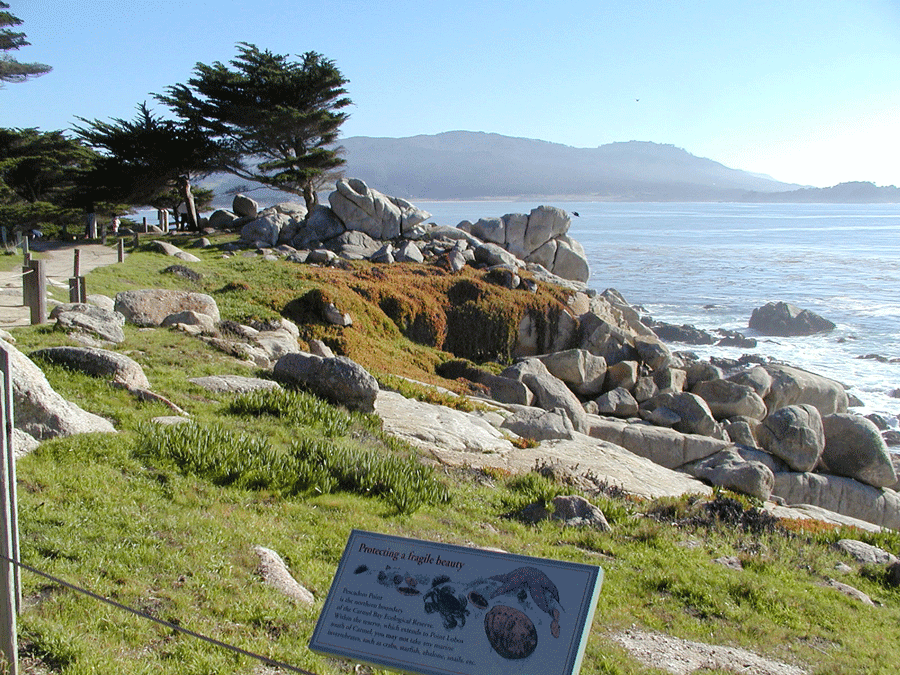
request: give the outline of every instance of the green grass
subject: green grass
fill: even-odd
[[[711,509],[708,498],[686,497],[648,502],[626,498],[612,490],[586,495],[606,513],[612,532],[564,528],[552,522],[529,526],[508,515],[514,508],[575,490],[535,472],[514,477],[497,470],[447,469],[420,463],[414,450],[382,434],[376,417],[349,413],[302,393],[214,394],[189,383],[187,378],[222,373],[259,375],[256,370],[176,331],[126,329],[126,341],[116,348],[141,362],[154,389],[191,414],[191,424],[170,428],[151,426],[151,418],[171,412],[159,403],[144,403],[98,380],[51,365],[44,369],[55,390],[84,408],[114,420],[120,433],[85,435],[46,442],[18,463],[20,528],[23,562],[162,619],[321,675],[351,674],[353,664],[312,654],[306,647],[351,528],[409,537],[499,548],[515,553],[601,565],[606,574],[581,673],[588,675],[646,675],[663,672],[640,665],[609,637],[631,625],[705,643],[739,646],[775,658],[805,665],[814,674],[894,673],[900,656],[900,591],[886,586],[882,575],[861,568],[842,576],[834,565],[851,562],[832,545],[841,537],[861,538],[900,555],[900,536],[818,526],[741,527],[758,521],[728,519],[754,505],[719,492]],[[242,674],[253,673],[256,663],[67,590],[26,572],[22,575],[25,606],[18,619],[20,648],[54,673]],[[201,252],[204,293],[221,287],[225,318],[276,316],[278,303],[314,287],[321,280],[284,265],[272,264],[272,275],[255,259],[221,261],[217,251]],[[340,343],[359,349],[370,339],[373,362],[386,363],[383,353],[409,362],[405,375],[446,385],[432,370],[448,354],[413,343],[372,307],[364,307],[372,328]],[[157,285],[190,288],[192,284],[158,272],[172,260],[146,251],[88,276],[89,293]],[[311,608],[290,602],[257,576],[257,544],[277,551],[318,602]],[[70,343],[64,335],[48,326],[15,329],[20,350]],[[868,593],[879,605],[869,608],[822,584],[833,577]],[[739,572],[712,562],[721,556],[738,556],[745,568]],[[254,291],[239,291],[235,284],[243,279]]]

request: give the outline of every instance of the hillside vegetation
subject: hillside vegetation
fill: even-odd
[[[140,362],[155,390],[191,414],[192,424],[169,430],[150,421],[172,412],[160,402],[138,402],[126,391],[58,366],[41,364],[53,387],[70,401],[114,421],[119,434],[89,434],[46,442],[17,464],[22,557],[26,564],[171,623],[320,675],[378,672],[311,653],[306,647],[351,528],[444,542],[500,548],[516,553],[601,565],[607,573],[581,673],[588,675],[648,675],[667,672],[636,661],[614,638],[632,627],[712,644],[741,647],[819,674],[895,673],[900,654],[900,595],[880,569],[862,567],[833,546],[841,538],[861,539],[900,555],[900,536],[769,519],[732,494],[641,502],[584,476],[561,475],[539,465],[527,476],[432,466],[413,449],[382,434],[377,416],[351,413],[299,392],[268,395],[215,394],[189,383],[187,378],[219,374],[266,375],[194,338],[175,330],[126,327],[126,341],[115,348]],[[437,365],[455,357],[502,363],[510,359],[511,335],[525,311],[550,316],[566,302],[563,293],[542,285],[537,294],[508,291],[488,283],[471,267],[459,276],[419,264],[385,268],[358,262],[339,268],[321,268],[240,255],[226,259],[216,247],[191,250],[203,260],[189,266],[203,276],[197,283],[163,271],[173,260],[144,249],[130,254],[124,263],[94,271],[87,279],[88,292],[112,295],[122,290],[156,287],[202,291],[215,297],[225,321],[267,320],[283,314],[299,324],[302,340],[318,339],[370,369],[385,387],[403,376],[465,392],[463,385],[438,377]],[[18,620],[25,673],[272,674],[282,672],[23,572],[24,608]],[[613,529],[609,532],[521,522],[514,514],[527,504],[570,493],[581,493],[602,509]],[[275,550],[284,558],[296,579],[316,596],[312,608],[286,598],[260,578],[255,545]],[[17,347],[24,352],[73,341],[50,325],[16,329]],[[325,325],[314,309],[327,300],[354,316],[350,329]],[[868,606],[826,585],[833,577],[866,592],[877,604]],[[714,562],[726,556],[738,560],[740,571]],[[405,384],[410,395],[431,396],[423,387]]]

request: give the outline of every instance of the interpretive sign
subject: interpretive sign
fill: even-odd
[[[571,675],[578,674],[603,577],[603,570],[596,566],[530,557],[354,530],[351,534],[310,643],[311,650],[358,660],[393,670],[430,675],[520,674],[525,675]]]

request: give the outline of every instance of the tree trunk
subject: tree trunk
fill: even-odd
[[[187,175],[179,176],[179,188],[185,201],[188,219],[189,224],[192,230],[199,231],[199,221],[192,193],[190,181]]]
[[[303,193],[308,213],[312,213],[313,209],[318,203],[318,198],[316,190],[309,183],[303,187]]]

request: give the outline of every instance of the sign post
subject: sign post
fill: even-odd
[[[385,668],[424,675],[576,675],[579,671],[603,577],[601,567],[402,538],[356,530],[352,531],[310,643],[312,651],[341,656]]]

